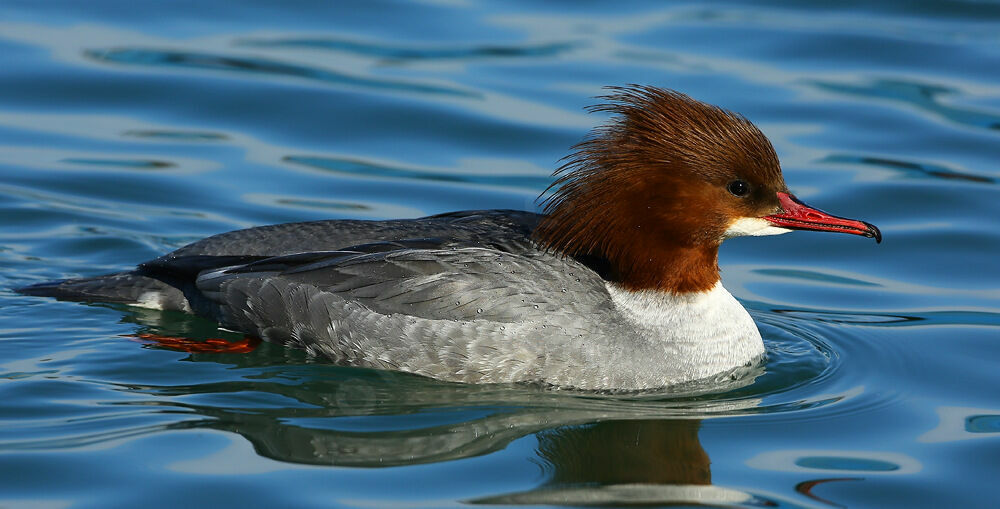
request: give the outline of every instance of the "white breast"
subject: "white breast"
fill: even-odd
[[[653,291],[631,292],[609,284],[608,289],[617,308],[635,327],[643,337],[648,361],[649,376],[663,376],[669,384],[704,378],[750,364],[764,354],[764,346],[758,329],[747,311],[719,282],[710,291],[681,294]]]

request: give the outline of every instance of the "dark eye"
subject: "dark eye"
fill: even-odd
[[[749,184],[744,181],[740,180],[735,180],[728,184],[728,188],[729,192],[738,197],[742,197],[747,195],[750,190]]]

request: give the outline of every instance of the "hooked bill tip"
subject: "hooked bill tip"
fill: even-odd
[[[874,238],[877,244],[880,244],[882,240],[882,235],[879,229],[874,225],[870,223],[862,221],[862,222],[867,228],[867,232],[865,236]]]

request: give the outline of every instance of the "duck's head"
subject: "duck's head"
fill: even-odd
[[[612,120],[592,133],[555,173],[554,190],[544,202],[546,214],[534,235],[542,246],[570,256],[586,257],[603,265],[607,278],[630,290],[656,290],[680,293],[709,290],[719,279],[716,250],[725,238],[743,235],[773,235],[796,229],[849,233],[882,239],[877,228],[865,222],[833,216],[803,204],[790,193],[784,181],[779,162],[772,145],[759,129],[744,117],[671,90],[635,85],[612,90],[605,103],[590,109],[614,113]]]

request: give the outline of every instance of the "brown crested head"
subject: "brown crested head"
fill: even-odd
[[[631,85],[626,87],[611,87],[604,104],[591,107],[590,111],[614,113],[613,119],[579,144],[556,173],[551,194],[543,202],[546,215],[533,235],[543,247],[568,255],[594,260],[604,269],[605,277],[631,290],[659,290],[679,293],[709,290],[719,279],[717,249],[736,220],[743,218],[762,218],[782,210],[778,194],[787,192],[776,153],[765,135],[745,117],[693,99],[676,91],[646,86]]]

